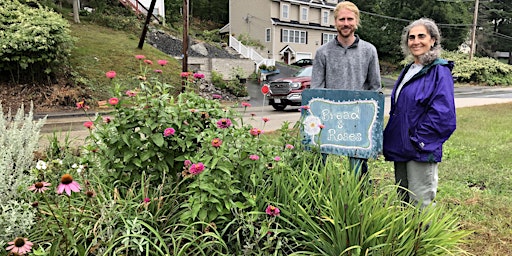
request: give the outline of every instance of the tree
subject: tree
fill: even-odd
[[[503,51],[508,52],[512,51],[512,5],[506,0],[495,0],[488,2],[481,2],[479,10],[477,36],[477,54],[484,56],[494,56],[494,51]]]

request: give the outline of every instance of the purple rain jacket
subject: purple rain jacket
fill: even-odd
[[[454,85],[451,73],[454,63],[443,59],[437,59],[425,67],[404,84],[397,100],[395,100],[395,93],[397,88],[411,64],[404,68],[394,86],[391,96],[391,103],[390,116],[383,135],[383,153],[387,161],[404,162],[410,161],[425,162],[441,162],[442,156],[442,145],[456,129],[456,114],[454,100]]]

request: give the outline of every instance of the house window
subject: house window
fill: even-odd
[[[294,30],[282,29],[282,40],[280,40],[284,43],[292,43],[307,44],[307,33],[306,31]]]
[[[329,25],[329,12],[328,10],[324,10],[323,12],[322,10],[322,20],[321,24],[325,26]]]
[[[270,28],[266,28],[265,31],[265,42],[270,42],[271,40],[271,30]]]
[[[337,34],[322,33],[322,45],[330,41],[335,38]]]
[[[289,19],[289,15],[290,5],[284,4],[282,4],[281,9],[281,17],[282,19],[287,20]]]
[[[301,21],[308,21],[308,8],[306,7],[302,7],[301,10]]]

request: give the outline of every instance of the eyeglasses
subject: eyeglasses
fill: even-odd
[[[419,34],[417,35],[418,39],[425,39],[427,36],[427,34]],[[416,39],[416,35],[409,35],[408,38],[408,40],[414,40]]]

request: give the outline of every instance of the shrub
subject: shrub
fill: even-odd
[[[73,41],[69,33],[69,24],[58,14],[42,6],[32,7],[22,4],[17,0],[0,2],[0,45],[4,48],[0,52],[0,73],[7,72],[12,81],[45,81],[47,75],[59,71],[62,66],[67,63],[67,57],[73,45]]]

